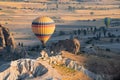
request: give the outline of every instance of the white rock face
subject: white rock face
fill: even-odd
[[[19,80],[17,79],[22,80],[24,80],[28,78],[31,78],[43,75],[44,74],[48,71],[47,68],[46,68],[41,64],[37,61],[36,60],[28,59],[20,59],[18,60],[10,62],[12,63],[5,64],[1,66],[0,67],[0,80]]]
[[[67,67],[75,70],[81,71],[85,74],[91,78],[95,80],[103,80],[102,76],[98,74],[96,74],[86,69],[82,66],[77,63],[77,61],[75,61],[68,59],[64,59],[64,62]]]
[[[42,58],[48,58],[49,57],[48,53],[44,50],[43,49],[40,53]]]
[[[49,57],[49,63],[52,64],[56,64],[56,65],[60,63],[62,60],[62,56],[60,55],[55,56]]]

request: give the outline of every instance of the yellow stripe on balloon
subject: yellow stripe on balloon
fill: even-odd
[[[47,17],[39,17],[33,21],[36,22],[45,23],[54,22],[53,20]]]
[[[54,26],[50,27],[42,26],[44,27],[32,27],[34,33],[37,34],[52,34],[54,31],[55,27]]]
[[[45,44],[48,40],[50,37],[51,36],[37,36],[39,40],[43,41],[44,43]]]

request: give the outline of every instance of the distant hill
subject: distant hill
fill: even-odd
[[[40,3],[40,1],[44,2],[49,1],[60,1],[64,2],[65,1],[65,2],[69,1],[73,1],[84,2],[98,2],[99,1],[104,2],[109,1],[107,0],[0,0],[1,1],[33,1],[31,2],[35,1],[39,1]],[[118,1],[120,0],[108,0],[110,1]]]
[[[101,0],[77,0],[75,1],[84,2],[92,2],[103,1]]]
[[[96,2],[109,3],[120,3],[120,0],[108,0],[110,1],[106,0],[0,0],[1,1],[6,1],[19,2],[37,2],[35,3],[40,2],[49,2],[56,3],[56,1],[61,2],[66,2],[64,3],[69,2],[92,2],[92,3]]]

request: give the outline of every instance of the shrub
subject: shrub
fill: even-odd
[[[110,42],[113,43],[113,39],[110,39]]]
[[[96,21],[96,19],[93,19],[93,21]]]
[[[90,15],[94,15],[94,12],[90,12]]]
[[[59,35],[65,35],[65,32],[61,31],[60,30]]]
[[[107,49],[105,50],[110,52],[110,49],[109,48],[105,48]]]
[[[92,40],[93,39],[87,41],[84,43],[88,44],[91,44]]]

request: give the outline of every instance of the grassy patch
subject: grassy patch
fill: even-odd
[[[90,78],[83,73],[78,71],[73,70],[75,69],[67,68],[66,66],[62,65],[53,65],[54,68],[63,76],[62,79],[63,80],[92,80]]]
[[[64,65],[54,65],[54,69],[55,68],[63,71],[61,73],[62,75],[66,74],[67,75],[72,74],[76,72],[74,69],[68,68]]]

